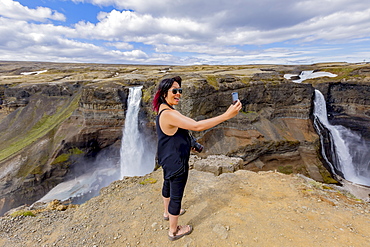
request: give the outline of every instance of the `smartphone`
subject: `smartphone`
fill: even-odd
[[[238,92],[233,92],[232,95],[232,101],[234,105],[237,101],[238,99]]]

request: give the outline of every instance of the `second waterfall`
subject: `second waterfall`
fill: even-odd
[[[334,125],[330,124],[327,115],[326,102],[324,97],[319,90],[315,90],[314,111],[315,120],[314,122],[316,128],[320,134],[321,145],[323,146],[322,155],[331,168],[332,172],[347,180],[360,185],[370,186],[370,143],[353,131],[340,125]],[[328,140],[324,144],[324,137],[325,131]]]
[[[155,153],[152,151],[153,147],[146,145],[150,145],[146,140],[145,136],[139,131],[139,115],[142,92],[142,86],[138,87],[133,87],[129,89],[129,95],[127,105],[127,111],[125,120],[125,124],[123,130],[123,134],[121,147],[120,154],[120,168],[121,178],[128,176],[130,177],[135,176],[142,176],[147,174],[153,171],[155,163]]]

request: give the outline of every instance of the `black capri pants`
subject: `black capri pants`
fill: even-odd
[[[164,179],[162,191],[162,196],[166,198],[170,198],[170,200],[168,210],[171,215],[175,215],[175,216],[180,214],[181,207],[181,203],[183,196],[188,177],[188,169],[185,169],[185,172],[179,175],[172,177],[168,179]]]

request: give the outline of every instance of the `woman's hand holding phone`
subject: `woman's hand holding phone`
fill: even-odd
[[[238,98],[238,94],[239,93],[236,92],[232,93],[232,99],[233,103],[224,114],[226,115],[227,119],[233,118],[234,117],[238,114],[242,107],[242,105],[239,99]]]

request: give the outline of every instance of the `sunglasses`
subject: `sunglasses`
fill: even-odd
[[[174,88],[176,89],[172,89],[172,93],[174,94],[178,94],[176,93],[182,94],[182,88]]]

